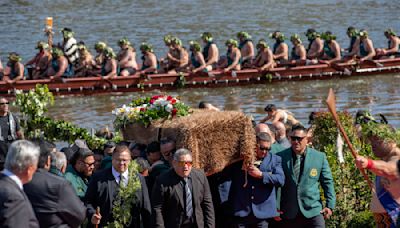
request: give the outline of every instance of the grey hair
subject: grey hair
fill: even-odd
[[[5,168],[11,171],[22,172],[26,171],[28,167],[33,165],[37,166],[39,158],[40,150],[38,146],[31,142],[26,140],[19,140],[12,143],[9,148],[5,161]]]
[[[174,153],[173,158],[175,161],[179,161],[179,158],[184,155],[190,155],[192,158],[192,154],[191,151],[187,150],[189,149],[182,148],[180,149],[179,149]]]
[[[55,167],[59,170],[61,170],[63,166],[65,166],[67,163],[66,155],[64,153],[60,152],[54,152],[50,154],[51,158],[51,166]]]

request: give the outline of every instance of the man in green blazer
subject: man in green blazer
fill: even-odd
[[[291,147],[276,154],[282,157],[282,165],[285,175],[285,183],[281,190],[280,209],[283,213],[281,216],[283,218],[282,227],[294,227],[298,228],[305,227],[325,227],[325,219],[327,219],[332,215],[332,211],[335,206],[336,199],[333,178],[331,172],[325,153],[320,152],[308,147],[307,146],[307,130],[302,126],[294,125],[290,136],[291,142]],[[320,185],[324,191],[325,207],[322,203],[320,196]]]

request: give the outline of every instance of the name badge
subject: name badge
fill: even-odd
[[[312,170],[311,168],[310,175],[312,177],[318,176],[317,175],[317,169],[313,168]]]

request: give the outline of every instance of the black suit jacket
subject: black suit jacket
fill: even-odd
[[[77,196],[69,181],[59,176],[53,174],[44,169],[38,169],[34,175],[31,182],[24,185],[24,190],[30,201],[37,217],[41,228],[54,227],[79,227],[86,217],[86,208],[79,198]]]
[[[182,184],[181,185],[182,178],[176,174],[173,168],[158,177],[152,192],[153,221],[155,222],[155,227],[166,228],[179,228],[182,222],[185,218],[184,196]],[[193,168],[189,176],[191,178],[193,193],[192,191],[193,201],[193,208],[197,227],[202,228],[215,228],[215,216],[209,184],[204,172]]]
[[[0,176],[0,227],[5,228],[11,228],[28,227],[32,228],[39,227],[39,225],[31,205],[26,195],[25,194],[12,179],[1,173]]]
[[[99,227],[105,226],[108,222],[113,221],[112,214],[112,206],[115,195],[116,197],[118,185],[112,173],[112,168],[108,168],[95,173],[92,177],[90,181],[88,187],[84,200],[87,206],[87,217],[90,223],[92,215],[96,212],[96,208],[100,206],[100,213],[102,217]],[[133,207],[131,214],[132,214],[132,219],[128,227],[133,228],[139,228],[142,221],[144,228],[150,227],[151,206],[149,198],[148,191],[144,178],[140,175],[139,176],[142,188],[136,194],[136,199],[138,199]]]

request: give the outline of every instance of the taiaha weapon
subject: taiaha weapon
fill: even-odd
[[[329,92],[328,97],[326,101],[328,108],[332,115],[335,121],[337,126],[350,150],[353,157],[354,157],[355,160],[357,156],[357,153],[350,141],[340,121],[336,111],[336,101],[334,92],[332,88],[330,88]],[[373,184],[366,173],[364,169],[360,168],[359,169],[360,171],[367,182],[372,191],[375,192],[375,189]]]
[[[100,215],[100,207],[97,207],[96,210],[96,215]],[[96,223],[95,228],[98,228],[98,224],[97,225]]]

